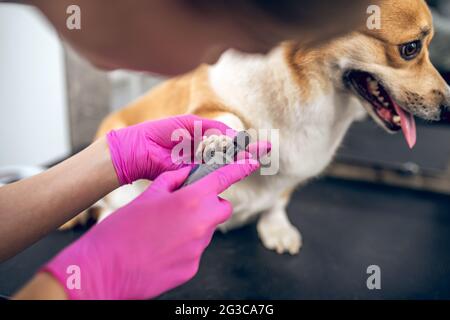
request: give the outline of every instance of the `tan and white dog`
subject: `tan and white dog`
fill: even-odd
[[[286,209],[292,191],[300,184],[320,174],[331,161],[349,126],[367,112],[382,128],[391,133],[402,131],[410,148],[414,145],[416,138],[414,115],[429,120],[440,120],[442,110],[450,104],[450,89],[430,62],[428,55],[428,47],[433,35],[432,17],[424,0],[387,0],[381,2],[381,30],[362,29],[313,49],[303,48],[294,42],[283,43],[266,56],[245,54],[231,50],[225,53],[215,66],[202,66],[189,74],[167,81],[131,105],[109,116],[100,127],[97,136],[103,136],[110,130],[169,116],[190,113],[224,122],[236,130],[276,128],[280,130],[280,169],[278,174],[273,176],[254,175],[229,189],[223,196],[234,204],[233,218],[220,228],[228,231],[259,215],[257,229],[264,246],[282,253],[297,254],[302,244],[301,234],[288,220]],[[139,183],[116,190],[101,202],[104,216],[128,202],[142,191],[146,183]]]

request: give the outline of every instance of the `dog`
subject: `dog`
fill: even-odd
[[[279,128],[279,172],[272,176],[254,175],[228,189],[222,196],[232,202],[234,209],[232,218],[219,228],[225,231],[238,227],[258,217],[257,230],[264,246],[279,253],[297,254],[302,246],[302,238],[298,229],[291,224],[286,213],[286,207],[295,188],[321,173],[328,166],[351,124],[368,114],[383,129],[390,134],[402,132],[410,148],[416,143],[416,129],[414,116],[427,120],[439,120],[450,103],[450,91],[447,84],[430,62],[428,48],[434,32],[431,14],[424,0],[381,0],[381,28],[372,30],[365,27],[314,48],[306,48],[293,41],[283,42],[267,55],[244,54],[231,49],[224,53],[216,65],[210,66],[203,65],[191,73],[169,80],[125,108],[107,117],[100,126],[97,136],[103,136],[111,130],[165,117],[184,114],[192,114],[221,121],[236,130]],[[132,185],[119,188],[100,202],[103,218],[138,195],[149,183],[140,181]]]

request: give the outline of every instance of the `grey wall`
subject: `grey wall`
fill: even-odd
[[[96,130],[100,122],[110,111],[110,103],[111,85],[107,73],[95,69],[80,57],[70,48],[66,46],[67,89],[69,112],[71,145],[73,150],[77,151],[91,143],[95,135]]]

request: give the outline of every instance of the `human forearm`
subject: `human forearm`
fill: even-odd
[[[67,300],[67,295],[64,290],[62,286],[54,277],[47,273],[41,272],[36,275],[28,284],[17,293],[15,295],[12,299],[19,300]]]
[[[38,240],[49,232],[55,229],[82,211],[119,186],[114,168],[111,161],[106,139],[102,138],[81,152],[58,165],[39,175],[0,188],[0,241],[0,261],[13,255]]]

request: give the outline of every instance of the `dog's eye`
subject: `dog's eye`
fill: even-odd
[[[415,58],[420,52],[422,48],[422,44],[420,40],[419,40],[404,44],[400,46],[400,52],[403,59],[407,60],[411,60]]]

